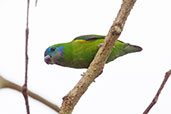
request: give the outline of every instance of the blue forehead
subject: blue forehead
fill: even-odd
[[[51,47],[47,48],[46,52],[44,53],[49,54],[55,53],[58,52],[62,53],[61,54],[62,57],[63,55],[63,50],[64,46],[55,47],[58,48],[56,50],[52,52],[51,49],[52,48],[54,47]]]
[[[51,47],[47,48],[44,54],[45,55],[49,54]]]

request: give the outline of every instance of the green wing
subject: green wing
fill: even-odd
[[[102,39],[106,38],[104,37],[106,36],[99,35],[85,35],[77,37],[72,41],[80,40],[89,41],[95,40]]]

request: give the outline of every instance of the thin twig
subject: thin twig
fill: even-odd
[[[38,0],[35,0],[35,6],[37,6]]]
[[[25,33],[26,37],[25,44],[25,82],[22,88],[22,92],[25,99],[26,108],[27,112],[27,114],[30,114],[29,105],[27,91],[27,85],[28,71],[28,45],[29,31],[29,26],[28,28],[29,20],[29,6],[30,0],[27,0],[27,11],[26,24],[26,28]]]
[[[56,105],[52,103],[44,98],[40,96],[35,93],[32,92],[28,90],[27,93],[29,96],[36,100],[37,100],[51,108],[57,112],[61,111],[60,110],[60,108]],[[1,76],[0,77],[0,89],[4,88],[8,88],[16,90],[20,92],[22,92],[22,87],[6,79]]]
[[[119,37],[122,31],[126,20],[136,0],[123,0],[123,2],[120,9],[118,14],[113,24],[110,29],[108,34],[105,39],[102,45],[98,51],[94,59],[91,63],[88,69],[84,75],[71,91],[63,98],[63,101],[61,109],[59,113],[60,114],[71,114],[75,106],[78,102],[81,97],[88,88],[89,86],[95,79],[101,73],[102,73],[104,65],[110,54],[115,43],[115,42]]]
[[[169,72],[166,72],[164,79],[162,82],[162,83],[155,96],[150,104],[143,113],[144,114],[148,114],[148,113],[151,109],[157,102],[160,94],[161,94],[161,92],[165,85],[167,81],[171,74],[171,70],[167,71]]]

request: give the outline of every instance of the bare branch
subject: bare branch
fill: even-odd
[[[27,88],[27,79],[28,75],[27,77],[28,73],[27,74],[28,70],[28,45],[29,31],[28,25],[29,23],[29,6],[30,0],[27,0],[27,11],[26,24],[26,28],[25,33],[26,37],[25,44],[25,82],[22,88],[22,92],[25,99],[25,102],[26,106],[27,114],[30,114],[29,105],[28,101]]]
[[[79,100],[80,98],[88,88],[91,83],[95,80],[95,78],[101,74],[103,70],[104,65],[112,50],[113,46],[120,35],[122,31],[126,20],[136,0],[123,0],[120,10],[113,24],[110,29],[108,34],[105,39],[101,47],[98,51],[94,59],[86,72],[80,80],[76,85],[63,99],[63,101],[61,109],[60,114],[71,114],[75,106]]]
[[[35,6],[37,6],[38,0],[35,0]]]
[[[160,94],[161,94],[161,92],[165,85],[167,81],[171,74],[171,70],[167,71],[169,72],[166,72],[164,80],[163,79],[162,83],[155,96],[150,104],[146,109],[143,114],[148,114],[148,113],[151,109],[157,102]]]
[[[28,90],[27,93],[29,96],[36,100],[37,100],[51,108],[57,112],[61,111],[60,110],[60,108],[56,105],[52,103],[40,96]],[[0,78],[0,89],[3,88],[8,88],[16,90],[20,92],[22,92],[22,87],[14,83],[9,81],[6,79],[4,79],[1,75]]]

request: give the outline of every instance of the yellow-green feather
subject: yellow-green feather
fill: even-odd
[[[85,36],[81,36],[76,38],[72,41],[68,43],[65,43],[54,45],[55,47],[64,46],[63,51],[63,57],[59,62],[58,64],[63,66],[75,68],[88,68],[89,66],[89,65],[94,58],[99,48],[99,46],[104,40],[105,36],[95,35],[89,35]],[[120,41],[116,41],[115,44],[115,45],[107,61],[107,63],[111,61],[112,61],[118,57],[122,56],[128,53],[137,52],[142,50],[142,48],[138,46],[131,45]]]

